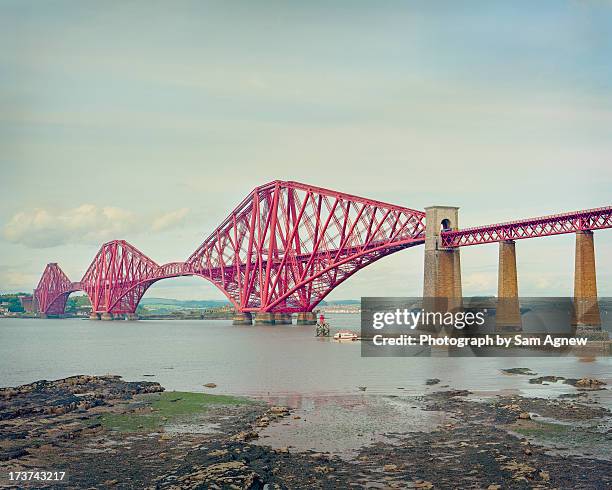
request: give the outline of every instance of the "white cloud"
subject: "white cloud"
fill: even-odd
[[[161,231],[166,230],[175,226],[182,221],[189,212],[189,208],[182,208],[177,210],[165,213],[158,217],[153,220],[151,227],[152,231]]]
[[[123,238],[129,233],[131,235],[149,230],[156,231],[167,230],[178,225],[188,213],[188,209],[184,208],[157,216],[141,217],[130,211],[115,207],[101,207],[91,204],[83,204],[78,207],[60,211],[38,208],[28,211],[22,211],[14,215],[6,224],[3,231],[4,238],[10,242],[24,245],[33,248],[46,248],[73,243],[99,244],[109,240]]]

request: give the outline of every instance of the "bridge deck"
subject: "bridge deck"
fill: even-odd
[[[441,232],[442,246],[446,248],[452,248],[511,240],[515,240],[547,236],[590,230],[612,228],[612,206],[604,207],[566,213],[526,219],[509,222],[476,227],[462,229],[457,231]]]

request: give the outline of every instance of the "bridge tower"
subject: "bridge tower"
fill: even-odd
[[[315,313],[311,311],[309,312],[299,312],[297,316],[296,324],[299,325],[315,325],[317,322],[317,317]]]
[[[514,240],[505,240],[499,242],[498,283],[498,293],[496,319],[496,323],[497,329],[503,332],[513,332],[520,331],[522,326],[519,302],[515,244]]]
[[[233,318],[233,325],[251,325],[253,324],[253,320],[252,315],[250,312],[242,312],[236,311]]]
[[[575,317],[573,323],[582,333],[586,334],[593,333],[593,334],[602,333],[601,328],[601,320],[597,292],[595,259],[594,242],[593,232],[588,230],[576,232],[575,265],[574,290],[574,295]]]
[[[450,309],[461,306],[462,291],[461,278],[460,253],[459,248],[445,248],[441,246],[440,231],[458,230],[458,207],[444,206],[431,206],[425,208],[426,214],[425,248],[424,257],[424,280],[423,297],[434,301],[436,310],[441,308]]]

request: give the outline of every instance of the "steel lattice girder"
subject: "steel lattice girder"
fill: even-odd
[[[241,311],[270,311],[285,312],[310,310],[336,286],[358,270],[385,255],[423,242],[425,225],[423,212],[294,182],[275,181],[255,189],[205,241],[188,259],[187,263],[192,271],[208,277],[224,291]]]
[[[391,253],[424,243],[425,216],[423,212],[295,182],[275,181],[254,189],[186,261],[160,265],[123,240],[116,240],[103,244],[79,284],[71,283],[65,276],[61,287],[52,286],[56,272],[45,270],[38,289],[46,291],[39,310],[45,312],[50,306],[47,296],[56,298],[76,290],[84,290],[90,298],[94,312],[133,313],[147,288],[158,280],[171,277],[196,275],[212,281],[240,311],[267,311],[280,312],[309,311],[336,286],[367,265]]]
[[[64,313],[66,301],[70,293],[80,289],[79,283],[72,283],[66,275],[56,263],[49,263],[46,267],[34,292],[39,311],[52,315],[59,315]]]
[[[445,248],[451,248],[510,240],[515,240],[555,235],[590,230],[612,228],[612,206],[528,219],[491,225],[469,228],[457,231],[441,232],[441,246]]]
[[[92,304],[92,310],[96,312],[131,313],[135,312],[138,303],[146,290],[154,280],[160,268],[158,264],[128,243],[122,240],[116,240],[104,244],[96,255],[81,281],[82,288],[88,295]]]
[[[159,265],[126,241],[116,240],[103,244],[80,282],[72,283],[56,264],[48,264],[35,292],[40,311],[49,314],[63,314],[68,294],[81,289],[89,295],[94,313],[134,313],[145,291],[156,281],[172,277],[198,275],[214,283],[239,311],[289,312],[310,311],[335,287],[364,267],[389,254],[424,243],[425,213],[411,209],[295,182],[275,181],[254,189],[186,261]],[[443,247],[455,247],[607,228],[612,227],[612,206],[589,210],[441,233]]]

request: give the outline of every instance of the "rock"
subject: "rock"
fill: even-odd
[[[12,449],[1,451],[0,452],[0,461],[6,461],[8,460],[20,458],[29,454],[25,449],[21,448],[15,448],[17,449]]]
[[[550,480],[550,476],[549,472],[545,471],[540,471],[539,475],[541,479],[545,481],[549,481]]]
[[[433,483],[428,481],[421,480],[417,480],[413,483],[415,488],[423,489],[427,490],[433,488]]]
[[[246,466],[244,462],[240,461],[232,461],[230,462],[218,463],[204,467],[200,466],[194,467],[192,472],[177,479],[178,486],[174,488],[196,489],[197,488],[241,488],[248,489],[263,488],[263,482],[260,476]]]
[[[440,396],[452,398],[453,397],[462,397],[467,396],[471,394],[471,392],[467,390],[447,390],[449,391],[439,392]]]
[[[507,374],[528,375],[536,375],[537,373],[532,372],[530,368],[520,367],[518,368],[501,369],[501,371]]]
[[[518,478],[522,478],[530,476],[538,470],[526,464],[517,462],[516,460],[513,460],[500,468],[503,470],[507,470],[513,472],[513,478],[517,479]]]
[[[574,386],[578,388],[591,389],[600,389],[601,386],[607,384],[604,382],[596,379],[590,378],[583,378],[576,381]]]
[[[250,440],[257,439],[259,436],[256,432],[252,431],[241,431],[230,438],[231,440],[239,442],[247,442]]]
[[[385,464],[383,467],[383,471],[388,472],[392,472],[397,471],[397,465],[393,464]]]
[[[531,455],[532,453],[532,452],[529,448],[525,448],[524,451],[525,454],[527,455]]]
[[[209,388],[216,388],[217,386],[217,384],[210,382],[212,383],[207,383],[203,385],[204,387]]]
[[[487,490],[499,490],[501,489],[501,485],[496,484],[492,484],[487,487]]]
[[[298,420],[302,418],[298,415],[295,415],[292,417],[294,420]]]
[[[272,406],[269,410],[272,414],[281,415],[283,416],[288,414],[289,413],[289,409],[288,407],[280,406]]]
[[[321,466],[316,466],[314,467],[314,471],[317,473],[321,473],[326,474],[331,472],[335,470],[332,467],[323,465]]]
[[[430,378],[432,379],[427,379],[425,382],[426,385],[435,385],[439,383],[440,383],[440,379],[434,378]]]
[[[529,413],[527,412],[521,412],[517,417],[518,419],[527,420],[531,419],[531,417]]]
[[[361,391],[366,391],[367,387],[365,386],[358,386],[358,389]]]
[[[542,384],[546,382],[547,383],[555,383],[559,381],[565,381],[565,377],[553,376],[541,376],[541,377],[529,379],[529,383],[532,384]]]
[[[223,456],[227,454],[228,454],[229,451],[226,449],[217,449],[219,450],[214,450],[208,453],[208,456],[215,457]]]
[[[277,451],[277,452],[282,453],[289,453],[289,451],[288,447],[284,446],[286,447],[280,447]]]
[[[61,415],[109,404],[115,400],[123,400],[131,398],[134,394],[160,392],[164,390],[159,383],[149,382],[126,382],[117,376],[75,376],[52,381],[43,380],[12,388],[0,388],[0,398],[11,402],[0,406],[0,420],[8,420],[30,416],[53,415]]]

